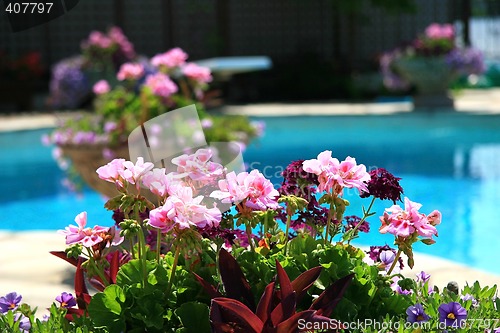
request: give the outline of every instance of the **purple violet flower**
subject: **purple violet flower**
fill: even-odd
[[[425,312],[422,305],[418,303],[413,306],[408,307],[406,311],[407,316],[407,322],[412,323],[419,322],[425,322],[429,320],[430,318]]]
[[[401,195],[403,192],[403,190],[399,183],[402,178],[396,177],[389,172],[383,168],[379,168],[369,172],[371,178],[367,185],[368,189],[368,192],[362,192],[360,197],[365,198],[371,195],[382,200],[392,200],[395,205],[397,201],[401,201]]]
[[[31,324],[30,319],[21,313],[16,313],[14,317],[14,321],[20,323],[19,326],[19,328],[20,332],[24,333],[28,333],[31,328]]]
[[[460,305],[459,303],[455,302],[451,302],[449,303],[441,304],[438,309],[440,322],[444,323],[448,326],[454,327],[455,328],[459,328],[463,326],[467,317],[467,310]]]
[[[10,310],[14,310],[18,308],[20,301],[21,303],[22,296],[17,294],[16,292],[12,292],[2,297],[0,297],[0,311],[1,313],[5,313],[9,311]]]
[[[417,282],[421,282],[419,283],[424,284],[430,279],[430,274],[428,274],[423,271],[419,272],[421,273],[416,274],[417,280]]]
[[[64,292],[60,295],[56,297],[56,301],[60,303],[60,307],[63,308],[70,308],[76,306],[77,303],[76,300],[71,293]]]

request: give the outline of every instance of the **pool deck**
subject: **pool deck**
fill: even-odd
[[[64,250],[64,238],[54,232],[39,231],[23,232],[14,232],[0,231],[0,297],[13,290],[23,295],[23,301],[39,308],[39,315],[44,314],[57,295],[64,291],[73,292],[73,277],[74,269],[71,265],[49,253],[53,250]],[[310,115],[384,115],[414,112],[410,102],[396,102],[394,103],[365,103],[361,104],[331,103],[283,104],[276,103],[236,106],[226,106],[223,111],[230,114],[243,114],[259,116]],[[500,276],[470,268],[455,262],[419,253],[415,253],[415,267],[411,270],[405,269],[402,273],[410,277],[423,270],[432,275],[431,283],[441,288],[451,281],[455,281],[462,287],[467,283],[471,284],[477,280],[483,285],[500,285]],[[500,114],[500,88],[480,91],[465,91],[455,98],[455,111],[448,110],[447,113],[487,115],[485,114]],[[13,116],[5,115],[0,116],[0,131],[10,131],[54,127],[59,117],[65,117],[66,113],[53,114],[41,113],[27,113]],[[438,112],[434,110],[418,110],[422,112]]]

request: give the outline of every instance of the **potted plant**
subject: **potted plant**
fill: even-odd
[[[78,214],[74,224],[59,232],[66,238],[67,250],[52,252],[76,267],[75,292],[58,294],[47,318],[36,320],[34,312],[15,291],[0,298],[0,327],[3,331],[22,330],[26,332],[284,332],[443,332],[495,332],[499,330],[500,300],[496,296],[496,287],[481,287],[478,283],[461,289],[452,286],[442,290],[429,285],[429,275],[422,272],[414,279],[400,275],[405,256],[408,267],[413,265],[412,245],[416,242],[433,243],[442,217],[437,210],[427,214],[420,212],[421,205],[405,198],[403,208],[399,204],[403,191],[397,178],[382,168],[367,172],[366,167],[350,157],[342,161],[332,157],[331,151],[321,152],[316,159],[294,161],[283,173],[284,179],[279,191],[258,171],[235,173],[212,161],[212,149],[202,149],[192,154],[185,154],[172,159],[178,170],[168,174],[139,158],[137,163],[116,159],[97,170],[98,177],[120,188],[120,193],[104,205],[114,212],[115,225],[87,227],[89,218],[85,212]],[[366,252],[352,245],[351,241],[370,230],[371,208],[374,200],[390,200],[393,204],[380,217],[380,232],[394,235],[396,250],[386,246],[373,246]],[[342,195],[348,190],[356,190],[364,197],[371,197],[371,204],[362,210],[361,216],[353,216],[349,204]],[[144,195],[147,191],[155,195],[155,202],[150,202]],[[224,202],[233,206],[222,212]],[[90,292],[87,285],[92,285],[97,291]]]
[[[450,83],[461,76],[474,74],[478,75],[484,72],[485,67],[481,51],[471,48],[460,48],[455,41],[455,33],[452,25],[433,23],[427,27],[424,33],[411,42],[408,46],[397,48],[382,55],[380,63],[385,85],[388,89],[396,90],[413,86],[417,92],[414,98],[415,107],[453,107],[453,99],[447,95]]]
[[[89,186],[109,197],[114,197],[118,193],[113,186],[100,182],[95,172],[98,167],[118,157],[128,159],[128,137],[133,130],[151,119],[175,109],[196,103],[198,113],[203,131],[200,142],[216,142],[239,141],[243,147],[260,133],[262,128],[260,124],[250,122],[246,116],[235,116],[212,115],[204,110],[204,103],[207,99],[205,92],[212,79],[211,70],[187,61],[188,55],[178,47],[148,59],[144,57],[128,62],[122,62],[132,57],[133,48],[121,33],[111,30],[108,37],[101,33],[95,32],[83,43],[84,57],[69,59],[64,65],[55,66],[54,79],[58,77],[58,71],[63,69],[74,74],[79,78],[84,77],[86,81],[92,80],[87,73],[89,61],[83,59],[95,59],[93,67],[100,67],[99,73],[107,72],[108,80],[102,78],[94,83],[92,90],[95,97],[93,103],[93,113],[80,113],[62,121],[50,135],[44,138],[44,142],[56,144],[61,151],[55,155],[64,158],[69,158],[72,166]],[[72,98],[85,95],[85,85],[80,85],[78,89],[67,95]],[[121,62],[116,73],[109,77],[114,65]],[[200,134],[193,128],[193,136]],[[121,44],[113,41],[122,40]],[[118,59],[114,63],[110,59]],[[66,161],[60,165],[68,165]]]

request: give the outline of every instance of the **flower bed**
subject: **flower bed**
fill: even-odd
[[[235,173],[212,161],[213,147],[177,157],[171,161],[178,169],[168,174],[139,158],[136,163],[118,158],[96,170],[100,178],[116,186],[120,193],[106,202],[106,209],[114,211],[115,225],[89,227],[86,211],[78,214],[74,224],[59,232],[66,240],[67,250],[52,253],[76,267],[74,293],[64,292],[56,298],[47,318],[36,320],[32,310],[15,291],[0,298],[0,327],[1,331],[62,332],[317,332],[333,331],[354,332],[486,332],[497,332],[500,328],[500,302],[495,287],[482,287],[477,283],[463,288],[450,284],[444,291],[429,285],[429,275],[422,272],[413,280],[399,274],[404,265],[413,266],[413,244],[419,241],[431,246],[437,236],[442,214],[435,210],[426,215],[420,211],[421,205],[404,197],[404,208],[396,203],[402,200],[403,191],[397,178],[384,169],[369,171],[350,156],[343,161],[333,158],[330,151],[321,152],[316,159],[294,162],[286,168],[282,185],[278,190],[258,171]],[[395,249],[386,246],[372,246],[367,253],[352,245],[351,241],[370,230],[371,208],[375,200],[393,201],[380,218],[380,232],[394,236]],[[371,198],[370,204],[357,216],[343,197],[344,191],[358,191],[361,196]],[[151,193],[156,200],[147,200],[144,193]],[[87,285],[92,285],[98,292],[90,293]]]

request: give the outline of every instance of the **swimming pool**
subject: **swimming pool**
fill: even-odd
[[[500,267],[493,265],[500,254],[500,249],[496,245],[500,222],[496,209],[500,201],[500,116],[471,116],[454,113],[435,114],[405,114],[386,116],[282,117],[258,118],[266,121],[266,135],[248,147],[244,155],[245,160],[251,168],[258,168],[277,185],[281,181],[279,174],[288,163],[296,159],[315,158],[319,152],[329,148],[340,159],[351,156],[368,167],[384,167],[401,178],[405,194],[412,200],[423,204],[421,211],[426,214],[437,208],[443,213],[443,223],[438,227],[439,235],[434,246],[416,245],[416,250],[450,259],[492,272],[500,273]],[[101,208],[105,200],[88,189],[81,198],[67,192],[60,183],[63,175],[51,157],[51,148],[41,146],[39,138],[46,130],[0,133],[0,142],[2,170],[0,177],[4,191],[0,191],[0,228],[9,230],[60,229],[73,222],[74,216],[85,209],[89,213],[89,224],[109,224],[110,213]],[[380,235],[378,217],[392,202],[378,202],[374,207],[377,214],[370,219],[372,232],[361,235],[358,243],[366,245],[392,244],[393,238],[389,235]],[[370,201],[354,194],[349,196],[351,203],[346,214],[361,214],[360,206]]]

